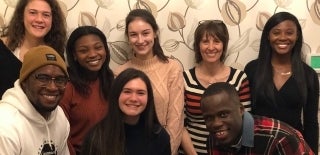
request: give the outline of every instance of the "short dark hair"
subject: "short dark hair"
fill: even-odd
[[[234,86],[226,82],[217,82],[212,84],[206,89],[201,98],[201,105],[205,104],[205,98],[211,96],[223,93],[227,94],[232,101],[234,101],[234,103],[238,103],[241,104],[239,96],[237,91]]]
[[[194,41],[193,46],[195,54],[195,59],[197,64],[198,63],[202,61],[202,57],[200,51],[200,43],[202,39],[204,36],[208,37],[210,36],[215,37],[222,41],[223,45],[223,49],[222,54],[220,58],[220,61],[224,61],[227,50],[229,39],[229,35],[228,30],[226,26],[223,21],[217,20],[208,20],[204,21],[200,21],[198,26],[195,31],[194,36]]]

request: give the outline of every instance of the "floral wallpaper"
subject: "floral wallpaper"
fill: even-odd
[[[127,61],[132,56],[132,52],[128,44],[124,34],[125,24],[124,20],[128,12],[133,9],[140,8],[146,9],[152,12],[156,19],[160,28],[160,39],[162,47],[167,55],[176,57],[183,65],[185,70],[194,66],[194,53],[192,49],[194,31],[200,20],[222,20],[227,24],[230,36],[230,40],[226,59],[225,63],[236,68],[243,69],[247,62],[257,57],[260,40],[261,32],[265,23],[272,14],[282,11],[287,11],[296,15],[302,25],[304,37],[304,53],[320,53],[320,44],[319,40],[320,32],[320,0],[58,0],[65,15],[67,21],[69,33],[78,26],[87,25],[91,25],[96,26],[102,30],[107,37],[112,59],[111,67],[113,68]],[[0,0],[0,31],[8,23],[18,0]]]

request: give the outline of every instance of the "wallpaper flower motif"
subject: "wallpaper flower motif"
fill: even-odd
[[[261,32],[267,20],[275,13],[281,11],[287,11],[296,15],[301,23],[304,32],[304,54],[315,52],[320,53],[320,44],[317,40],[320,35],[320,0],[275,0],[271,1],[259,0],[252,0],[248,1],[238,0],[121,0],[88,0],[84,1],[76,0],[58,0],[59,3],[67,20],[69,33],[78,26],[89,25],[95,26],[101,29],[107,37],[108,41],[108,45],[111,51],[112,62],[116,65],[122,64],[132,57],[132,50],[129,46],[124,32],[125,28],[125,16],[130,10],[140,8],[150,11],[156,19],[160,28],[160,38],[161,44],[167,55],[172,55],[181,61],[186,70],[194,65],[193,40],[194,31],[197,26],[199,21],[217,19],[222,20],[228,27],[230,37],[230,41],[226,58],[225,63],[234,67],[242,69],[247,62],[255,58],[259,49],[260,39]],[[18,0],[0,0],[0,32],[1,36],[5,31]]]

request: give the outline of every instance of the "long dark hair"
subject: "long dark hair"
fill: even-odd
[[[130,11],[125,20],[126,25],[125,29],[125,33],[128,38],[128,25],[133,21],[138,18],[141,19],[147,23],[150,24],[153,30],[153,32],[157,34],[157,33],[159,30],[159,28],[153,15],[148,11],[144,9],[137,9]],[[168,62],[168,58],[164,53],[161,47],[159,39],[159,38],[158,34],[157,36],[154,40],[154,42],[153,51],[154,55],[158,56],[160,60],[164,62]]]
[[[280,12],[273,15],[266,23],[263,30],[261,38],[260,47],[258,58],[258,63],[257,70],[255,74],[255,78],[253,82],[256,84],[252,93],[253,102],[255,102],[257,96],[265,96],[265,99],[269,98],[272,100],[268,103],[275,103],[275,97],[273,91],[274,91],[272,66],[271,62],[272,54],[273,49],[272,48],[269,41],[269,34],[272,28],[284,21],[287,20],[294,22],[297,28],[297,39],[291,53],[291,61],[292,65],[291,69],[293,78],[295,79],[298,84],[299,90],[302,97],[302,101],[306,102],[307,94],[307,87],[305,75],[302,58],[302,50],[303,40],[302,29],[300,24],[297,18],[293,15],[287,12]]]
[[[66,21],[66,20],[60,7],[58,2],[55,0],[43,0],[47,3],[48,3],[51,9],[52,15],[52,25],[50,31],[45,35],[44,40],[45,44],[52,47],[53,48],[64,58],[65,43],[67,38]],[[7,28],[7,30],[4,35],[5,36],[7,37],[7,45],[10,50],[13,51],[18,47],[20,46],[21,42],[23,40],[25,33],[25,29],[23,21],[24,17],[24,12],[27,5],[31,0],[20,0],[17,4],[15,10]]]
[[[101,87],[100,88],[100,94],[101,92],[106,100],[108,98],[108,94],[110,91],[111,84],[114,80],[114,76],[112,71],[109,66],[110,60],[110,53],[109,49],[107,45],[107,40],[105,36],[102,31],[101,31],[97,28],[93,26],[83,26],[76,28],[71,34],[67,43],[66,52],[68,64],[69,65],[68,70],[70,78],[70,82],[74,85],[75,89],[81,94],[85,96],[89,95],[91,91],[89,88],[89,85],[90,81],[87,77],[85,73],[86,69],[81,66],[74,58],[75,48],[75,43],[80,37],[91,34],[98,36],[101,40],[104,46],[106,52],[106,59],[98,73],[98,77],[100,80]]]
[[[124,119],[124,114],[120,109],[118,100],[124,86],[130,81],[138,78],[143,80],[147,87],[148,97],[147,104],[145,110],[141,113],[140,118],[140,122],[142,122],[144,126],[144,132],[147,138],[151,138],[152,133],[158,130],[160,124],[156,115],[155,110],[153,93],[151,83],[149,79],[146,74],[141,71],[131,68],[129,68],[120,73],[116,78],[111,88],[109,107],[109,112],[107,116],[100,122],[96,125],[88,135],[83,145],[82,154],[87,155],[125,155],[125,142]]]

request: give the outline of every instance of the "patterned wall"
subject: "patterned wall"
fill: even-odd
[[[179,59],[186,70],[194,65],[194,54],[192,50],[193,36],[194,31],[199,21],[215,19],[223,20],[227,24],[230,35],[230,41],[227,55],[226,64],[242,69],[247,62],[257,57],[261,32],[265,23],[270,16],[276,12],[285,11],[291,12],[297,16],[303,28],[304,40],[304,53],[320,53],[320,44],[319,40],[320,34],[320,0],[58,0],[65,14],[67,20],[69,33],[78,26],[85,25],[95,25],[104,32],[108,39],[108,45],[111,50],[112,60],[112,68],[123,63],[131,57],[131,50],[128,46],[124,32],[124,18],[130,10],[137,8],[142,8],[150,10],[155,17],[160,27],[160,34],[161,44],[167,55],[171,55]],[[4,27],[9,21],[14,10],[17,0],[0,0],[0,28]]]

